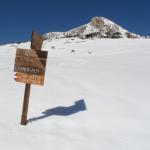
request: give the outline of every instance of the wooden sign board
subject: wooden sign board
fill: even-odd
[[[38,75],[34,75],[23,73],[22,73],[19,72],[15,74],[15,78],[16,82],[26,83],[29,84],[44,85],[44,76]]]
[[[37,50],[41,50],[44,39],[43,37],[39,35],[35,32],[33,30],[32,34],[31,47],[33,49]]]
[[[16,78],[16,82],[19,82],[31,84],[43,85],[44,83],[44,79],[46,64],[47,56],[48,52],[46,51],[39,51],[24,49],[17,49],[15,62],[14,71],[15,72],[17,72]]]
[[[43,76],[45,75],[45,71],[47,56],[48,52],[46,51],[39,51],[23,49],[17,49],[15,62],[14,71],[14,72],[18,72],[30,74],[35,75],[43,75]]]

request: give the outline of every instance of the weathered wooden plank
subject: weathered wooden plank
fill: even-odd
[[[31,48],[37,50],[41,50],[44,39],[43,37],[39,35],[34,31],[32,33],[31,46]]]
[[[46,51],[41,51],[29,50],[21,49],[17,49],[15,62],[14,71],[15,72],[19,72],[31,74],[36,75],[45,75],[45,71],[47,55],[49,53]]]
[[[33,49],[25,49],[17,48],[16,55],[16,57],[27,57],[36,58],[47,59],[47,56],[48,52],[46,51],[37,51]]]
[[[25,83],[29,84],[44,85],[44,76],[38,75],[34,75],[23,73],[17,72],[15,76],[16,83],[17,82]]]

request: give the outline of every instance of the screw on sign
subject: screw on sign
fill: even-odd
[[[21,125],[26,125],[27,123],[27,119],[29,100],[30,94],[31,84],[42,85],[44,85],[44,80],[46,64],[48,52],[46,51],[41,51],[42,43],[43,45],[43,40],[42,36],[38,35],[37,33],[33,31],[32,33],[31,44],[31,49],[17,49],[16,54],[14,69],[15,74],[14,79],[17,82],[25,83],[25,89],[23,106],[22,111],[21,121]]]

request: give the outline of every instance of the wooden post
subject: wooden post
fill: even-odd
[[[25,87],[24,99],[22,111],[21,124],[22,125],[26,125],[27,124],[27,120],[28,108],[29,102],[30,92],[31,84],[26,84]]]
[[[24,99],[22,111],[21,121],[21,125],[26,125],[27,123],[27,118],[28,110],[29,100],[30,94],[31,84],[27,84],[26,82],[25,87]],[[41,50],[41,49],[43,42],[43,38],[40,36],[34,31],[32,31],[31,40],[31,49],[37,50]]]

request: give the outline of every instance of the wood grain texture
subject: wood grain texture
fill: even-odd
[[[26,83],[29,84],[44,85],[44,76],[38,75],[33,75],[25,73],[22,73],[18,72],[17,74],[16,72],[16,77],[15,78],[16,82]]]
[[[39,35],[34,31],[32,33],[31,46],[31,48],[37,50],[41,50],[44,39],[43,37]]]
[[[43,75],[44,77],[45,73],[45,69],[46,65],[47,57],[48,52],[46,51],[39,51],[23,49],[17,49],[15,61],[14,72],[18,72],[31,74],[36,75]]]

